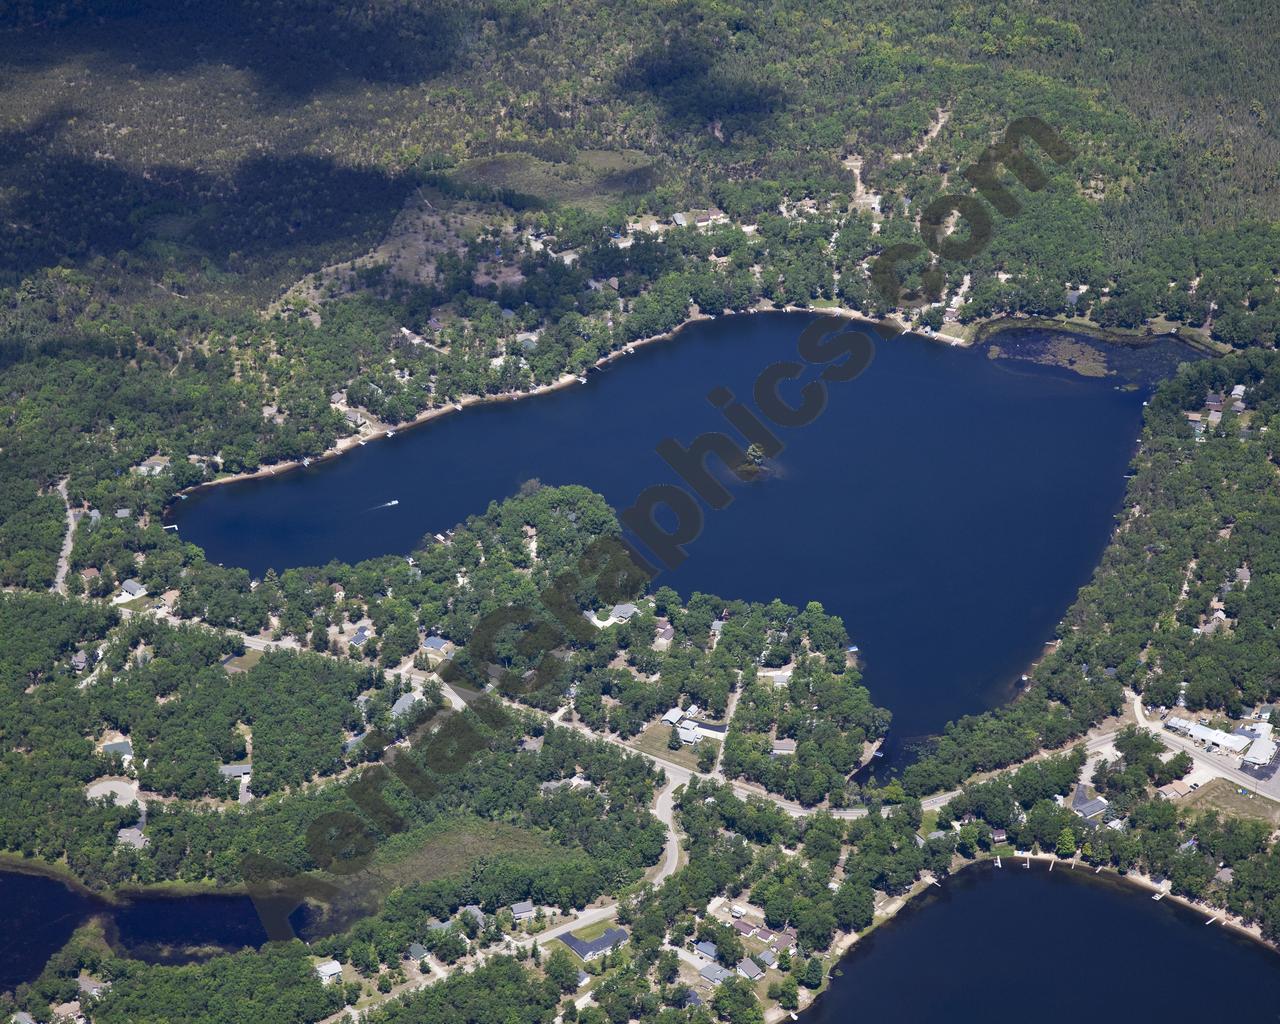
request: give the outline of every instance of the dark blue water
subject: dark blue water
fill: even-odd
[[[6,928],[0,934],[0,993],[36,978],[51,955],[64,946],[75,929],[97,914],[105,921],[107,936],[115,947],[132,956],[160,962],[183,962],[215,948],[229,950],[260,946],[267,938],[252,901],[245,895],[140,896],[115,906],[53,878],[11,871],[0,871],[0,907],[4,908]]]
[[[989,359],[984,350],[959,350],[910,336],[879,342],[874,363],[857,381],[832,385],[827,411],[808,427],[780,432],[787,446],[771,479],[739,487],[729,509],[706,512],[706,525],[683,566],[657,579],[682,591],[802,605],[813,599],[843,618],[863,653],[866,682],[877,702],[892,709],[897,738],[938,731],[948,720],[1005,700],[1016,677],[1037,657],[1106,543],[1140,425],[1144,393],[1051,367]],[[536,477],[546,484],[584,483],[622,510],[650,484],[680,481],[654,449],[668,435],[686,444],[701,432],[726,428],[705,394],[720,384],[749,401],[754,380],[771,362],[796,358],[796,339],[809,317],[780,314],[725,318],[693,325],[668,344],[648,346],[574,388],[521,401],[473,408],[299,472],[205,490],[174,509],[182,537],[203,547],[211,560],[262,571],[409,551],[424,533],[442,531]]]
[[[1009,1020],[1067,1024],[1089,1019],[1131,1022],[1221,1020],[1229,1007],[1250,1019],[1273,1021],[1280,1001],[1280,959],[1262,947],[1217,925],[1206,926],[1206,917],[1113,880],[1036,865],[1030,870],[1007,865],[1003,870],[984,867],[964,872],[858,944],[839,966],[842,973],[802,1018],[803,1024],[853,1024],[868,1021],[919,1024],[975,1024]]]

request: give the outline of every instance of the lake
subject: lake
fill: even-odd
[[[1042,648],[1102,552],[1120,504],[1148,385],[1191,353],[1169,341],[1140,352],[1114,350],[1121,374],[1101,380],[1033,362],[990,358],[987,345],[965,350],[907,335],[879,342],[872,366],[856,380],[831,386],[828,408],[811,426],[781,433],[786,445],[768,479],[735,487],[736,499],[725,511],[706,511],[706,526],[679,570],[661,573],[656,584],[766,602],[776,597],[800,606],[814,599],[842,618],[862,653],[865,681],[877,702],[893,710],[895,739],[937,732],[948,720],[1001,703]],[[524,400],[474,407],[300,471],[202,490],[173,509],[182,537],[203,547],[211,561],[262,571],[411,551],[422,534],[443,531],[534,477],[546,484],[584,483],[622,510],[649,485],[679,480],[654,449],[667,436],[687,444],[703,431],[726,429],[705,395],[719,385],[749,399],[756,375],[776,360],[796,359],[796,341],[809,316],[762,313],[690,324],[670,343],[646,346],[578,386]],[[1018,335],[1000,334],[1001,350],[1014,353]],[[1019,332],[1029,348],[1045,332]]]
[[[1006,1019],[1064,1023],[1099,1018],[1123,1021],[1179,1021],[1219,1019],[1233,1010],[1270,1019],[1280,998],[1280,959],[1258,944],[1217,925],[1207,926],[1205,916],[1111,878],[1034,864],[1029,871],[1007,861],[1002,871],[986,864],[964,871],[858,943],[840,964],[841,975],[800,1019],[805,1024],[848,1024],[865,1021],[964,1024]]]
[[[0,870],[0,906],[5,908],[7,926],[0,938],[0,993],[37,977],[49,957],[63,947],[76,929],[97,914],[105,921],[107,937],[117,949],[153,962],[185,962],[213,949],[234,950],[247,946],[259,947],[267,938],[252,901],[245,895],[139,895],[114,905],[48,876]],[[302,925],[306,912],[299,909],[296,923]]]

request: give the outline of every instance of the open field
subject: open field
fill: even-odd
[[[1242,794],[1236,786],[1224,779],[1214,779],[1180,802],[1181,806],[1201,811],[1216,810],[1225,814],[1258,819],[1280,828],[1280,805],[1256,794]]]

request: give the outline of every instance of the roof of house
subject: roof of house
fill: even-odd
[[[534,911],[534,903],[530,900],[524,900],[512,904],[510,907],[512,914],[517,917],[533,915]]]
[[[442,637],[433,635],[426,638],[424,642],[424,647],[434,650],[444,650],[450,641]]]
[[[1097,797],[1073,808],[1080,816],[1086,819],[1094,817],[1102,813],[1108,805],[1108,801],[1103,798]]]
[[[754,955],[752,958],[765,967],[771,967],[775,965],[777,961],[776,955],[771,950],[766,949]]]
[[[400,696],[393,704],[391,708],[391,717],[398,718],[408,713],[411,708],[422,699],[420,695],[411,691]]]
[[[342,748],[344,753],[348,753],[360,745],[368,735],[367,731],[360,733],[345,741]]]
[[[483,926],[487,919],[481,907],[477,905],[468,905],[462,907],[459,912],[468,915],[479,924]]]
[[[732,928],[737,931],[746,936],[751,936],[756,932],[757,926],[741,919],[732,921]]]
[[[773,741],[772,750],[774,754],[791,754],[795,753],[797,744],[795,740],[791,738],[780,738]]]
[[[678,706],[672,708],[665,713],[662,719],[664,723],[675,725],[685,716],[683,710]]]
[[[417,942],[412,942],[408,947],[407,953],[409,958],[415,960],[421,960],[427,957],[429,952],[425,946]]]
[[[639,609],[634,603],[622,603],[614,606],[612,610],[612,616],[617,619],[626,620],[638,613]]]
[[[698,731],[695,725],[686,722],[679,725],[677,728],[679,739],[684,743],[695,743],[699,735]]]
[[[328,960],[320,963],[315,966],[315,973],[321,977],[337,977],[341,972],[342,968],[340,963],[335,960]]]
[[[714,984],[719,984],[731,976],[729,971],[717,964],[712,963],[701,968],[699,972],[700,976],[706,980]]]
[[[133,752],[131,741],[128,738],[109,742],[103,744],[102,750],[104,754],[116,754],[132,756]]]
[[[146,593],[146,589],[139,581],[133,579],[124,581],[121,586],[122,591],[131,596],[139,596]]]
[[[750,980],[755,980],[762,976],[764,972],[756,962],[750,958],[744,958],[737,966],[737,972]]]
[[[251,764],[246,763],[244,764],[232,764],[219,766],[219,773],[223,776],[229,778],[239,778],[251,775]]]
[[[364,626],[360,626],[349,642],[351,646],[361,646],[370,638],[370,630]]]
[[[718,948],[714,943],[705,940],[695,943],[694,950],[713,960],[718,959]]]
[[[561,937],[561,941],[572,951],[584,960],[599,953],[607,951],[628,941],[630,935],[622,928],[609,928],[597,938],[587,941],[570,934]]]

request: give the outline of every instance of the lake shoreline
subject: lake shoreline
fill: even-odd
[[[1213,907],[1167,891],[1153,879],[1138,872],[1122,872],[1111,866],[1098,867],[1077,861],[1088,878],[1096,878],[1151,894],[1165,892],[1163,899],[1171,900],[1186,909],[1203,914],[1207,919],[1206,926],[1215,920],[1234,934],[1250,940],[1273,954],[1280,954],[1280,945],[1264,937],[1258,925],[1249,923],[1226,910]],[[928,881],[917,881],[909,892],[898,898],[900,904],[861,933],[840,933],[833,942],[830,952],[823,958],[827,965],[827,979],[855,951],[860,941],[882,926],[894,920],[899,914],[933,889],[945,886],[945,882],[936,885]],[[1022,866],[1028,862],[1046,863],[1072,873],[1072,861],[1060,858],[1051,853],[1016,852],[1011,854],[1001,854],[1002,866],[995,868],[996,854],[985,854],[971,861],[964,861],[950,873],[955,876],[982,865],[988,870],[1027,870]],[[765,1020],[769,1024],[790,1018],[790,1012],[776,1006],[766,1009]],[[809,1003],[796,1012],[803,1021],[828,989],[826,984]]]
[[[413,429],[445,416],[483,405],[514,402],[555,392],[582,382],[577,374],[565,373],[554,381],[526,390],[490,395],[468,395],[449,405],[432,407],[401,423],[375,431],[369,435],[349,434],[338,439],[333,446],[317,456],[277,463],[254,470],[225,475],[177,491],[171,497],[166,511],[172,509],[175,501],[217,486],[274,477],[336,458],[367,443],[385,438],[390,434]],[[830,315],[875,326],[886,326],[898,333],[910,333],[894,317],[869,318],[857,311],[841,307],[808,308],[791,306],[776,308],[756,307],[744,311],[718,314],[692,313],[673,329],[631,342],[600,357],[585,371],[600,370],[646,346],[672,340],[692,324],[737,316],[748,316],[764,313]],[[918,334],[920,338],[957,347],[968,347],[972,344],[962,339],[935,333],[930,335]]]

